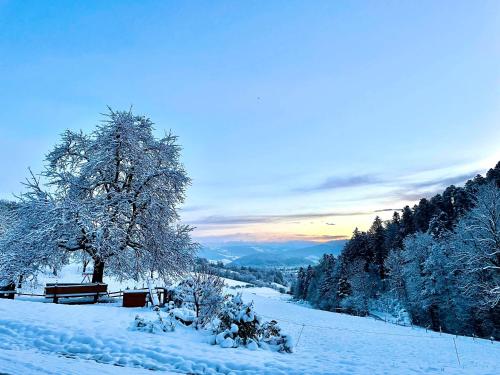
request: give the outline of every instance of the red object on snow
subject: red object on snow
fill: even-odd
[[[146,306],[147,300],[148,291],[144,290],[127,290],[123,291],[123,307],[142,307]]]

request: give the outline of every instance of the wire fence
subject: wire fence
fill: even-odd
[[[353,329],[342,327],[333,327],[324,325],[320,325],[310,324],[299,322],[289,320],[281,318],[276,319],[275,317],[259,314],[260,316],[271,319],[285,322],[299,326],[307,327],[311,328],[331,330],[364,334],[372,334],[384,336],[391,336],[410,337],[419,338],[442,339],[447,338],[443,336],[430,336],[410,334],[404,334],[375,331]]]
[[[282,321],[302,327],[306,327],[320,329],[332,330],[364,334],[370,334],[390,336],[412,337],[417,338],[445,339],[449,336],[472,338],[474,340],[488,340],[486,339],[482,339],[474,335],[469,336],[461,335],[446,334],[447,336],[443,336],[441,332],[434,331],[429,329],[431,327],[417,327],[425,330],[425,333],[429,333],[433,334],[437,333],[440,335],[426,335],[406,334],[364,330],[341,327],[336,327],[321,325],[311,324],[283,318],[279,318],[258,313],[258,315],[265,318],[277,321]],[[370,317],[388,324],[411,328],[413,329],[415,326],[392,321],[388,321],[375,315],[363,316],[366,317]],[[122,297],[124,292],[129,290],[120,290],[109,292],[106,294],[111,298]],[[16,292],[16,295],[24,296],[45,297],[45,294],[25,293]],[[197,302],[198,306],[211,305]],[[146,292],[150,291],[146,288],[136,289],[139,290],[143,290]],[[345,309],[335,309],[341,312]],[[154,290],[159,289],[164,289],[162,288],[154,288]],[[495,340],[491,339],[489,341],[493,342]]]
[[[262,314],[258,314],[262,317],[295,325],[300,327],[297,340],[294,347],[299,347],[300,340],[303,336],[305,328],[319,329],[324,330],[331,330],[341,332],[346,332],[360,334],[371,334],[379,336],[387,336],[398,337],[413,338],[437,340],[452,340],[455,355],[459,367],[462,367],[462,363],[457,345],[457,341],[458,337],[467,338],[471,338],[474,342],[478,339],[475,335],[469,336],[461,336],[449,334],[444,334],[441,332],[429,331],[424,327],[426,335],[418,334],[407,334],[403,333],[375,331],[359,329],[355,329],[342,327],[335,327],[324,325],[311,324],[283,318],[278,318]],[[379,318],[379,320],[392,325],[393,323]],[[493,344],[496,343],[492,337],[489,341]],[[410,326],[402,324],[397,324],[406,327],[410,327]],[[482,341],[488,341],[485,339],[479,339]]]
[[[395,333],[379,331],[374,331],[341,327],[335,327],[324,325],[311,324],[283,318],[279,318],[258,313],[261,317],[277,321],[281,321],[301,327],[299,337],[301,336],[305,327],[326,330],[332,330],[342,332],[348,332],[360,334],[370,334],[384,336],[389,336],[432,339],[443,340],[449,339],[450,337],[454,339],[460,337],[482,340],[488,340],[479,338],[474,335],[469,336],[448,334],[446,333],[434,331],[429,329],[431,327],[416,327],[420,329],[424,329],[427,335],[415,334]],[[414,326],[386,320],[374,315],[360,317],[370,317],[388,324],[402,326],[400,327],[414,328]],[[123,291],[121,290],[116,292],[109,292],[108,294],[110,297],[114,295],[123,296]],[[346,309],[339,308],[335,310],[341,313],[345,313]],[[198,303],[198,306],[211,305],[211,304]],[[494,342],[491,338],[489,341]]]
[[[335,327],[326,325],[312,324],[284,318],[262,314],[257,314],[261,317],[277,321],[284,322],[298,326],[300,329],[295,346],[299,346],[300,341],[306,328],[325,330],[331,330],[341,332],[347,332],[359,334],[367,334],[381,336],[386,336],[412,338],[440,340],[449,340],[451,335],[452,342],[458,365],[462,366],[456,340],[460,336],[449,334],[442,334],[442,332],[429,331],[428,328],[424,328],[427,335],[417,334],[411,334],[391,332],[376,331],[360,329],[355,329],[343,327]],[[369,316],[375,319],[389,324],[393,324],[405,327],[411,327],[413,330],[413,325],[407,325],[395,322],[390,322],[377,316]],[[113,292],[108,292],[107,295],[113,298],[118,297],[122,297],[124,290],[120,290]],[[46,297],[42,294],[28,293],[15,293],[19,295],[41,297]],[[465,336],[461,335],[460,337],[471,338],[475,341],[476,339],[480,339],[475,336]],[[494,343],[493,337],[490,341]],[[207,305],[202,303],[201,303],[198,305]],[[143,291],[147,291],[146,287]]]
[[[260,314],[262,317],[274,320],[278,320],[295,325],[300,326],[300,330],[295,344],[295,348],[299,347],[300,340],[306,327],[311,328],[325,330],[331,330],[341,332],[347,332],[361,334],[371,334],[379,336],[392,336],[402,337],[409,338],[407,337],[416,338],[433,339],[444,340],[448,340],[450,336],[423,335],[407,334],[376,331],[353,329],[342,327],[335,327],[323,325],[307,324],[303,322],[299,322],[282,318],[277,318],[266,315]],[[452,337],[453,345],[458,365],[461,367],[462,366],[459,353],[456,342],[455,337]]]

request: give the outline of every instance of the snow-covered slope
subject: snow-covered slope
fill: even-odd
[[[388,324],[368,318],[355,317],[316,310],[290,302],[287,297],[267,288],[244,288],[244,300],[254,300],[256,311],[268,319],[277,319],[284,330],[292,335],[297,345],[293,354],[284,354],[263,350],[252,351],[244,348],[226,349],[208,344],[208,333],[181,327],[170,333],[154,334],[127,330],[136,314],[153,317],[152,312],[146,308],[125,309],[116,304],[78,305],[57,305],[34,299],[0,300],[0,373],[19,374],[112,374],[144,374],[148,369],[167,373],[222,374],[439,374],[499,374],[500,343],[461,337],[455,338],[460,361],[459,366],[452,336]]]

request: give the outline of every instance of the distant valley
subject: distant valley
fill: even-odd
[[[323,243],[319,243],[310,241],[296,241],[269,243],[233,242],[203,246],[199,252],[198,256],[213,261],[221,261],[226,264],[237,266],[268,267],[295,267],[311,265],[317,263],[324,253],[328,254],[339,255],[347,240],[336,240]]]

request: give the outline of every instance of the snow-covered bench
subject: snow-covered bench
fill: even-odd
[[[98,302],[97,301],[100,296],[107,295],[107,284],[101,283],[85,283],[81,284],[71,283],[47,283],[45,289],[45,297],[52,299],[54,303],[58,303],[60,297],[61,298],[93,297],[93,303]]]
[[[0,298],[10,299],[14,299],[16,293],[15,286],[16,285],[11,284],[9,285],[0,285]]]

